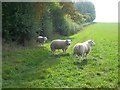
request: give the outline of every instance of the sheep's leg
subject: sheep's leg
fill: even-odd
[[[88,53],[85,54],[85,59],[87,59]]]
[[[82,59],[82,55],[79,55],[79,61],[80,63]]]
[[[44,43],[42,41],[41,45],[43,46]]]
[[[87,55],[86,52],[83,56],[83,59],[86,59]]]
[[[54,51],[52,51],[53,56],[54,55]]]
[[[64,52],[66,55],[66,50],[64,48]]]
[[[64,49],[65,53],[66,55],[66,49]]]
[[[40,44],[41,47],[42,45],[42,43],[38,43]]]
[[[51,52],[53,56],[53,51],[51,51]]]
[[[87,53],[85,56],[85,59],[87,59]]]
[[[40,45],[41,46],[42,46],[41,42]]]
[[[76,59],[76,54],[73,54],[74,59],[74,63]]]
[[[85,54],[83,54],[83,61],[85,58]]]
[[[62,49],[64,54],[66,54],[66,50],[64,49]]]
[[[53,50],[53,55],[55,55],[55,50]]]
[[[54,55],[55,54],[55,50],[51,50],[52,54]]]

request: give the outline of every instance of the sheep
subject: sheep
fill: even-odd
[[[54,56],[54,53],[56,49],[62,49],[64,54],[65,52],[66,54],[66,51],[68,47],[69,45],[70,47],[71,41],[72,40],[65,40],[55,39],[57,40],[53,40],[50,45],[51,51]]]
[[[80,56],[79,57],[80,62],[82,58],[86,57],[87,60],[87,55],[88,55],[90,51],[92,46],[95,46],[95,42],[92,40],[88,40],[82,43],[78,43],[74,45],[73,50],[74,61],[75,63],[76,55]]]
[[[47,37],[39,36],[37,38],[37,42],[38,42],[42,45],[47,41]]]

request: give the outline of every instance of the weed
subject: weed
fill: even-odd
[[[76,34],[69,37],[61,37],[64,38],[71,38],[72,42],[70,46],[67,51],[67,54],[62,54],[62,51],[58,51],[56,55],[51,55],[50,49],[49,44],[50,46],[50,42],[46,43],[43,47],[37,47],[22,49],[17,50],[13,51],[8,51],[10,52],[3,51],[3,70],[2,74],[3,84],[3,88],[16,88],[18,87],[25,88],[29,87],[34,88],[38,88],[51,87],[49,88],[55,87],[59,88],[60,87],[65,88],[69,87],[70,88],[114,88],[118,86],[118,37],[118,33],[117,24],[113,23],[96,23],[85,28],[81,31]],[[83,60],[79,63],[72,63],[74,62],[72,54],[73,48],[73,47],[76,43],[81,42],[88,40],[89,39],[91,39],[95,41],[96,45],[97,46],[93,47],[89,55],[87,60]]]

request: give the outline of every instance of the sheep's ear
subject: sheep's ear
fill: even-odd
[[[92,40],[87,41],[90,42],[92,42]]]
[[[69,41],[73,41],[70,39],[66,40]]]
[[[88,42],[90,43],[92,41],[89,40]]]
[[[66,42],[67,45],[68,40],[64,41]]]
[[[89,40],[88,43],[91,44],[91,40]]]
[[[70,38],[69,41],[72,41]]]

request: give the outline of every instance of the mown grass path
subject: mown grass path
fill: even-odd
[[[3,51],[3,58],[2,63],[3,70],[2,74],[3,80],[3,88],[25,88],[29,87],[30,88],[56,87],[60,87],[67,88],[65,87],[74,88],[113,88],[118,86],[118,34],[118,27],[116,23],[98,23],[91,25],[76,34],[69,37],[63,37],[72,39],[72,41],[71,45],[67,51],[68,55],[63,55],[59,54],[63,51],[57,51],[57,55],[53,56],[51,55],[49,46],[50,44],[49,42],[45,44],[45,45],[41,47],[37,47],[29,48],[13,51],[8,51],[10,52]],[[95,41],[96,45],[92,48],[91,52],[88,57],[88,60],[84,60],[80,63],[76,64],[73,64],[72,50],[74,45],[79,42],[83,42],[89,39],[91,39]]]

